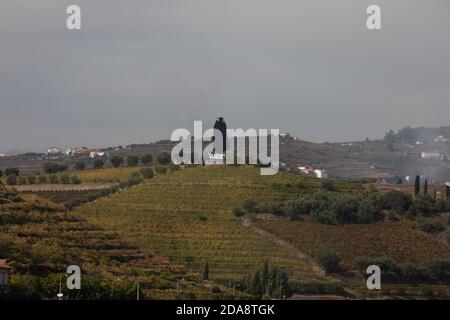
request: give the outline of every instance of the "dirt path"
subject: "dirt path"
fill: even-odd
[[[325,275],[324,270],[312,259],[299,250],[298,248],[286,241],[273,234],[262,229],[256,226],[251,220],[247,218],[243,218],[242,221],[244,226],[252,228],[254,230],[264,237],[274,242],[280,246],[286,249],[294,255],[298,259],[307,262],[312,267],[313,271],[319,275]]]

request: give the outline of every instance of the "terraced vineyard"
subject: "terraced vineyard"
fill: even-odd
[[[317,277],[308,262],[299,260],[287,250],[277,245],[249,227],[245,227],[231,212],[232,207],[249,198],[257,200],[280,200],[289,199],[305,192],[310,192],[319,186],[317,180],[304,178],[285,173],[270,177],[261,177],[257,168],[242,166],[212,166],[189,168],[165,175],[160,175],[151,180],[108,198],[80,207],[77,211],[86,216],[88,220],[120,233],[122,236],[136,240],[142,247],[151,249],[158,255],[168,256],[173,264],[186,264],[188,271],[200,273],[203,263],[209,261],[211,277],[229,277],[240,278],[256,268],[266,259],[288,271],[293,276],[299,278]]]
[[[80,170],[71,172],[71,174],[77,176],[84,183],[110,183],[123,182],[127,180],[131,177],[133,173],[138,171],[140,169],[137,167],[124,167],[120,168],[110,168],[98,169]]]
[[[326,225],[303,221],[290,221],[283,219],[276,220],[257,220],[256,225],[265,230],[277,235],[293,244],[311,256],[315,256],[322,251],[334,251],[341,257],[343,266],[352,269],[355,258],[363,256],[370,257],[387,256],[399,263],[407,263],[422,264],[438,257],[442,259],[450,258],[450,250],[447,246],[414,231],[409,227],[399,222],[385,222],[363,225]]]

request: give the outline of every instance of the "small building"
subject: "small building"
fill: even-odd
[[[445,195],[446,193],[446,198],[450,198],[450,182],[446,182],[445,185],[446,192]]]
[[[328,178],[328,174],[326,170],[324,169],[315,169],[314,172],[316,178],[322,179],[326,179]]]
[[[91,151],[90,154],[90,158],[99,158],[108,156],[108,154],[106,152],[102,151]]]
[[[61,154],[61,150],[59,148],[55,147],[49,147],[51,148],[47,148],[46,153],[48,155],[57,155]]]
[[[8,276],[12,268],[6,264],[6,260],[2,259],[0,259],[0,286],[7,286],[8,284]]]
[[[71,147],[66,150],[66,155],[71,156],[78,155],[86,152],[89,150],[85,147]]]
[[[314,169],[313,167],[309,166],[299,166],[298,168],[301,174],[312,176],[322,179],[327,179],[328,177],[327,171],[324,169],[323,168],[319,169]]]
[[[425,151],[420,153],[420,157],[423,159],[428,159],[437,160],[441,159],[441,154],[437,151]]]

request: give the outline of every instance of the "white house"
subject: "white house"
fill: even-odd
[[[439,160],[441,158],[441,154],[437,151],[425,151],[420,153],[420,157],[423,159],[430,159]]]
[[[328,177],[327,171],[324,169],[315,169],[314,172],[316,178],[325,179],[329,178]]]
[[[90,154],[90,158],[94,158],[108,156],[108,154],[106,152],[102,151],[91,151]]]
[[[72,147],[67,149],[66,151],[66,155],[70,156],[71,154],[72,156],[75,155],[80,154],[88,151],[86,147],[82,147],[78,146],[80,147]]]
[[[6,260],[2,259],[0,259],[0,286],[4,286],[8,285],[8,275],[12,268],[6,264]]]
[[[51,147],[46,150],[46,154],[50,155],[54,155],[61,154],[61,150],[59,148],[55,147]]]

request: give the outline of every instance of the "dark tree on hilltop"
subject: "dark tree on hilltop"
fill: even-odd
[[[416,197],[419,193],[420,195],[420,177],[418,174],[415,179],[415,185],[414,194]]]
[[[425,179],[424,184],[423,194],[426,195],[428,194],[428,179]]]

